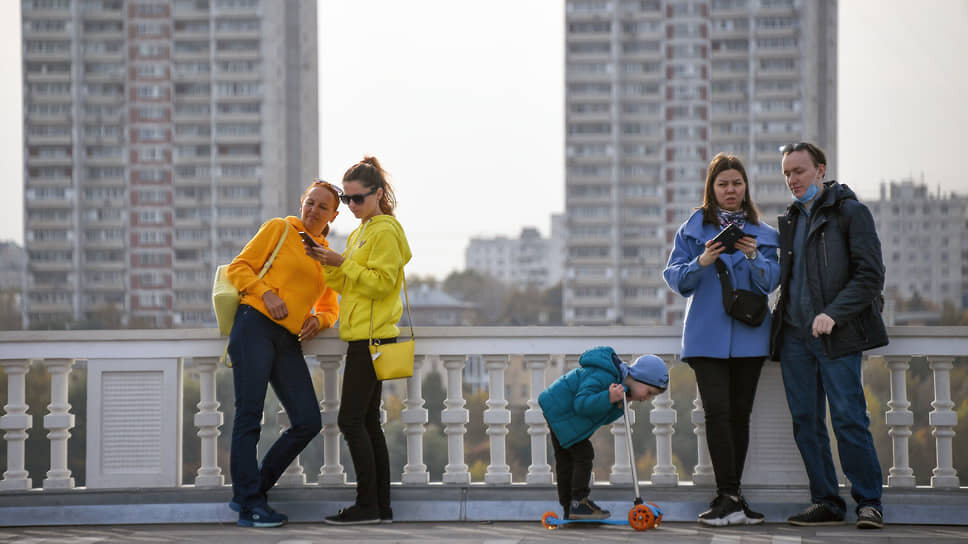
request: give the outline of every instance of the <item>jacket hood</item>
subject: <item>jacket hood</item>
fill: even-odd
[[[381,214],[373,217],[368,228],[372,229],[387,230],[393,230],[403,259],[403,263],[406,264],[412,259],[412,253],[407,238],[403,229],[397,219],[393,216],[385,214]]]
[[[620,368],[622,361],[611,347],[601,346],[589,350],[583,353],[579,360],[579,365],[588,368],[597,368],[613,374],[616,379],[616,383],[623,378]]]

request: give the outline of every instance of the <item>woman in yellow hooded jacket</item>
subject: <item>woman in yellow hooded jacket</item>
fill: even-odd
[[[326,523],[342,525],[391,522],[388,450],[380,422],[379,408],[382,395],[382,382],[377,380],[368,346],[372,327],[372,338],[379,343],[394,343],[399,333],[397,324],[402,314],[400,292],[403,280],[403,267],[411,259],[411,252],[402,227],[393,215],[396,201],[385,172],[375,157],[366,157],[344,173],[342,201],[362,223],[349,235],[346,249],[342,255],[326,248],[307,248],[307,253],[325,265],[327,285],[341,294],[339,321],[340,338],[348,343],[338,418],[338,424],[349,448],[357,479],[357,491],[355,504],[325,518]]]
[[[299,217],[274,218],[266,222],[228,267],[227,277],[242,295],[229,338],[228,353],[233,363],[235,404],[230,463],[233,491],[230,507],[239,512],[239,525],[250,527],[275,527],[287,522],[287,517],[269,507],[266,495],[293,460],[321,430],[321,420],[317,398],[300,344],[336,322],[338,311],[337,294],[326,285],[324,266],[306,256],[299,232],[305,233],[323,247],[329,246],[324,237],[337,213],[339,190],[332,185],[318,180],[308,187],[302,198]],[[276,440],[259,465],[257,455],[266,390],[270,383],[289,417],[290,427]],[[259,279],[258,274],[284,235],[284,240],[267,273]]]

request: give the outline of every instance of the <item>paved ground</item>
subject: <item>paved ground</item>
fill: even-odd
[[[768,524],[756,527],[713,529],[701,528],[693,523],[665,523],[661,527],[645,532],[637,532],[627,527],[566,528],[550,531],[543,529],[539,522],[529,523],[523,522],[467,523],[398,523],[391,525],[336,527],[319,524],[294,523],[278,529],[265,530],[241,528],[228,524],[36,527],[0,529],[0,543],[34,544],[59,543],[83,544],[118,543],[291,544],[306,544],[330,542],[423,543],[498,544],[581,542],[691,544],[819,544],[823,543],[880,544],[920,543],[925,544],[954,544],[968,541],[968,526],[925,526],[903,525],[889,526],[881,531],[858,531],[851,525],[813,529],[796,528],[783,524]]]

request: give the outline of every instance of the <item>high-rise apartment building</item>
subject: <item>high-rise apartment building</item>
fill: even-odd
[[[912,179],[899,182],[881,183],[879,201],[867,202],[874,217],[882,248],[882,254],[886,270],[885,295],[890,299],[910,300],[916,296],[941,308],[946,301],[958,308],[968,308],[968,196],[932,194],[924,183],[915,183]]]
[[[544,289],[557,285],[561,281],[564,262],[564,217],[560,214],[553,214],[551,220],[552,225],[550,238],[542,238],[540,233],[535,227],[525,227],[518,238],[510,238],[503,236],[488,238],[476,237],[471,239],[465,251],[465,268],[490,276],[508,285],[522,288],[533,287]]]
[[[738,154],[747,166],[753,193],[767,223],[775,225],[777,214],[791,201],[780,171],[779,146],[802,140],[817,142],[829,152],[832,178],[836,162],[836,0],[566,0],[566,204],[568,247],[563,294],[564,321],[576,324],[679,324],[685,302],[666,288],[661,275],[677,228],[702,201],[706,170],[711,157],[722,151]]]
[[[23,31],[25,234],[28,265],[24,310],[25,327],[67,322],[94,322],[105,316],[119,316],[121,326],[144,327],[200,326],[213,324],[210,292],[214,267],[233,258],[266,218],[295,213],[303,187],[317,174],[318,160],[316,3],[312,0],[22,0]]]

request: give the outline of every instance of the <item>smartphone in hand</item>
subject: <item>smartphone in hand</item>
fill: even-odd
[[[712,239],[713,242],[720,242],[725,249],[724,253],[731,254],[737,251],[735,244],[740,238],[747,237],[756,238],[756,236],[745,232],[734,224],[730,224]]]
[[[317,248],[318,247],[322,247],[307,233],[303,231],[299,231],[298,233],[302,239],[305,246],[309,249]]]

